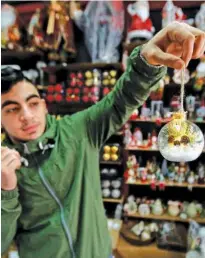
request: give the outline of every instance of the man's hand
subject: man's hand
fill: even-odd
[[[1,188],[4,190],[12,190],[16,188],[17,184],[16,168],[17,169],[19,169],[21,165],[20,156],[20,155],[17,151],[10,149],[6,147],[1,147]]]
[[[188,65],[190,60],[200,58],[204,54],[205,48],[205,34],[204,32],[185,23],[173,22],[166,27],[160,31],[146,44],[144,46],[141,52],[142,56],[146,59],[149,64],[156,65],[164,65],[176,69],[180,69]]]

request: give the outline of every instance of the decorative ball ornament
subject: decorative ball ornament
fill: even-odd
[[[187,162],[192,161],[198,158],[203,150],[204,146],[204,137],[202,132],[199,127],[195,124],[187,120],[186,116],[186,112],[185,112],[183,107],[184,93],[184,69],[182,69],[181,84],[181,110],[173,114],[173,119],[160,130],[158,137],[158,144],[159,150],[164,158],[169,161],[176,162]]]

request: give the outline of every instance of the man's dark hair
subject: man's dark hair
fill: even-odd
[[[24,76],[20,68],[21,67],[15,66],[11,66],[7,65],[9,66],[1,66],[1,94],[3,94],[9,92],[14,85],[19,82],[22,81],[27,80],[25,81],[31,82],[28,78]]]

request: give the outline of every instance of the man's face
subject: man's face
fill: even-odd
[[[12,140],[23,141],[29,141],[34,140],[41,136],[44,133],[46,124],[46,115],[47,111],[45,101],[39,97],[39,95],[35,87],[30,83],[25,81],[21,81],[14,85],[9,92],[1,95],[1,120],[2,126]]]

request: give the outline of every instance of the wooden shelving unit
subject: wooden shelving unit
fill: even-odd
[[[124,197],[123,197],[119,199],[109,198],[103,198],[103,202],[113,203],[117,203],[122,204],[124,201]]]
[[[123,63],[70,63],[72,64],[64,65],[48,66],[44,68],[43,67],[43,71],[49,73],[55,73],[58,71],[63,70],[67,70],[76,71],[88,69],[88,70],[93,69],[114,69],[121,70],[123,69],[122,64]]]
[[[133,218],[151,219],[156,220],[161,220],[166,221],[166,220],[170,221],[187,222],[191,222],[189,221],[194,220],[198,222],[199,223],[203,223],[201,224],[205,223],[205,218],[200,218],[200,217],[183,219],[179,217],[173,217],[167,214],[159,215],[152,215],[154,214],[147,215],[143,215],[143,216],[138,213],[134,213],[136,214],[125,214],[126,217]]]
[[[118,161],[100,161],[100,164],[111,165],[122,165],[122,160]]]
[[[124,150],[133,151],[139,151],[154,152],[159,152],[159,149],[150,149],[152,148],[148,149],[135,147],[129,146],[128,146],[124,148],[126,149]],[[202,153],[205,153],[205,150],[203,150]]]
[[[130,118],[129,122],[133,122],[146,123],[155,123],[158,121],[155,119],[139,119],[131,120]],[[205,121],[203,120],[204,121],[194,120],[188,120],[194,123],[205,124]],[[171,119],[162,119],[160,122],[163,124],[167,123],[171,121]]]
[[[205,190],[205,184],[200,184],[194,183],[196,184],[191,184],[191,185],[185,182],[183,183],[178,183],[176,182],[172,183],[168,181],[165,182],[166,187],[186,187],[191,186],[193,188],[204,188]],[[139,180],[137,180],[137,181],[133,183],[127,182],[126,183],[126,184],[131,185],[145,186],[149,186],[151,183],[151,181],[148,181],[144,182],[144,183]]]
[[[149,148],[151,149],[141,148],[136,147],[128,146],[124,148],[126,149],[124,150],[133,151],[146,151],[151,152],[152,151],[157,152],[160,150],[158,149],[153,149]]]

